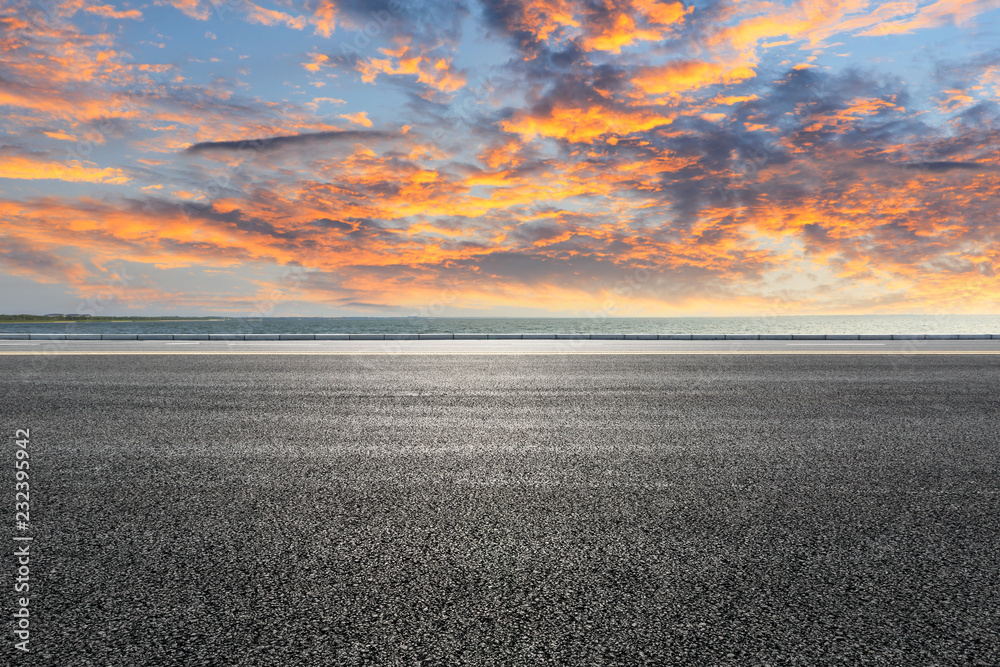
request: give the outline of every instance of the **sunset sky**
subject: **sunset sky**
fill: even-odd
[[[1000,0],[760,2],[752,1],[560,0],[207,0],[0,2],[0,280],[3,313],[294,315],[615,315],[626,316],[1000,312]]]

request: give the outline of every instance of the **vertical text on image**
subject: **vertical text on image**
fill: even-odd
[[[15,545],[13,553],[15,560],[15,578],[13,584],[13,591],[16,597],[13,615],[14,646],[18,651],[29,652],[30,630],[29,612],[30,570],[30,549],[32,537],[27,534],[30,528],[30,485],[29,481],[30,457],[29,447],[30,429],[16,429],[15,434],[15,495],[14,518],[15,530],[13,538]]]

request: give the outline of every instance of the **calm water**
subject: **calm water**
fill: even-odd
[[[666,318],[403,318],[275,318],[249,319],[235,318],[217,321],[33,323],[0,324],[0,333],[32,332],[67,333],[849,333],[1000,333],[1000,315],[887,315],[883,316],[793,316]]]

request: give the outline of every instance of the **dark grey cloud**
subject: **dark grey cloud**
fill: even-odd
[[[519,0],[481,0],[484,18],[488,27],[497,32],[509,35],[522,51],[531,51],[539,48],[539,42],[531,31],[519,27],[520,19],[525,13],[524,3]]]
[[[24,272],[34,276],[46,276],[50,278],[57,278],[67,284],[71,282],[75,267],[74,263],[67,260],[59,255],[40,248],[34,243],[29,240],[10,235],[0,236],[0,267],[5,267],[7,272],[13,273]]]
[[[258,139],[249,139],[234,141],[202,142],[189,147],[183,152],[190,154],[219,151],[264,151],[287,147],[304,146],[335,142],[382,139],[392,137],[391,133],[364,130],[366,131],[332,131],[280,136]]]
[[[351,231],[355,228],[348,223],[338,220],[333,220],[325,218],[315,220],[311,223],[313,226],[325,229],[332,229],[344,232]]]
[[[976,54],[969,58],[961,60],[945,60],[938,62],[933,74],[934,80],[945,88],[964,90],[977,82],[982,72],[1000,64],[1000,48],[994,50]]]
[[[930,161],[928,162],[920,162],[907,164],[905,168],[910,169],[928,171],[937,173],[958,170],[978,171],[995,170],[995,166],[973,162],[951,161]]]
[[[368,34],[404,34],[432,41],[444,39],[457,40],[460,36],[463,22],[470,13],[466,4],[457,0],[338,0],[337,10],[350,17],[351,22]]]
[[[153,197],[139,199],[125,198],[131,210],[141,214],[165,217],[174,217],[179,210],[187,217],[193,220],[200,220],[225,224],[239,230],[263,235],[290,242],[300,241],[307,236],[306,232],[292,229],[286,230],[280,229],[270,222],[257,216],[251,216],[238,209],[219,211],[212,202],[184,202],[180,204],[175,201]]]

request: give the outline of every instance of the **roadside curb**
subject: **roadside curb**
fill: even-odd
[[[682,334],[524,333],[368,333],[292,334],[228,334],[222,333],[200,334],[60,334],[30,333],[0,333],[0,340],[35,340],[42,341],[65,340],[163,341],[168,340],[257,341],[339,340],[382,340],[405,341],[429,340],[659,340],[695,341],[730,340],[829,340],[833,341],[858,340],[1000,340],[1000,333],[938,334],[730,334],[716,333]]]

